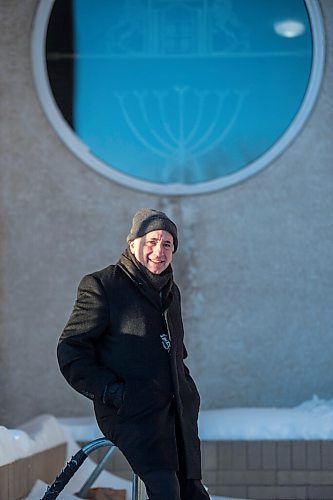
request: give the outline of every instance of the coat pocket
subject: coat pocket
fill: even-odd
[[[124,387],[122,403],[120,407],[118,409],[117,407],[116,415],[119,416],[125,416],[127,413],[128,404],[130,399],[128,395],[129,391],[129,388],[127,383],[124,383]]]

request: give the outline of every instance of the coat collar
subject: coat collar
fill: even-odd
[[[141,293],[152,303],[154,307],[163,312],[169,307],[172,301],[172,289],[174,285],[172,272],[165,276],[161,277],[161,285],[166,284],[158,291],[159,286],[155,287],[149,275],[142,270],[142,265],[136,261],[135,257],[130,252],[127,248],[120,258],[117,264],[122,270],[131,280]]]

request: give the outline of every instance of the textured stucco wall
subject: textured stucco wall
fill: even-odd
[[[59,374],[55,358],[57,340],[72,308],[78,283],[82,275],[115,261],[123,249],[132,214],[143,205],[163,209],[178,222],[180,233],[180,248],[175,257],[175,273],[182,291],[189,364],[201,390],[203,408],[257,405],[292,406],[315,394],[330,399],[333,393],[333,327],[332,298],[333,284],[332,172],[333,146],[331,129],[333,124],[333,1],[321,0],[327,36],[327,58],[322,88],[314,110],[306,125],[291,146],[262,173],[234,187],[211,194],[186,197],[159,197],[142,193],[114,184],[83,165],[63,144],[46,118],[36,95],[31,69],[30,50],[32,26],[37,0],[6,0],[1,6],[2,88],[1,108],[2,124],[1,142],[0,231],[0,328],[0,424],[10,426],[43,412],[62,416],[91,414],[90,402],[74,392]]]

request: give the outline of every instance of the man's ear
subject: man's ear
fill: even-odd
[[[132,254],[134,254],[134,241],[131,241],[129,247]]]

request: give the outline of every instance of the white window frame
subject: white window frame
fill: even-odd
[[[306,93],[301,106],[287,130],[276,143],[260,157],[237,172],[209,181],[193,184],[170,183],[164,184],[150,182],[138,179],[120,172],[100,160],[92,154],[86,144],[81,141],[65,120],[60,111],[53,96],[48,78],[45,55],[46,35],[50,15],[55,0],[40,0],[34,20],[31,51],[33,74],[38,96],[45,114],[53,126],[56,132],[71,151],[83,162],[105,177],[122,185],[138,190],[159,195],[191,195],[212,192],[234,185],[256,174],[275,160],[293,141],[304,125],[312,110],[318,95],[323,76],[325,56],[325,42],[324,27],[320,8],[316,0],[304,0],[308,13],[312,32],[313,46],[313,57],[310,78]]]

